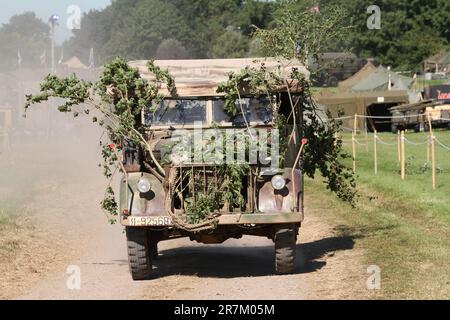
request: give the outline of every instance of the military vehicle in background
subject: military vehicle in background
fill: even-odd
[[[312,76],[311,80],[315,86],[337,87],[339,82],[345,80],[360,70],[367,62],[367,60],[359,58],[353,53],[339,52],[328,52],[319,54],[318,60],[309,64],[309,68],[311,71]]]
[[[393,107],[389,109],[392,115],[391,128],[392,132],[396,134],[398,130],[412,129],[416,132],[425,131],[429,131],[429,123],[430,121],[433,128],[446,128],[450,129],[450,85],[437,85],[427,87],[424,92],[423,95],[426,100],[411,104],[405,104]]]

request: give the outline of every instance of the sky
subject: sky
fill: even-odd
[[[74,20],[70,18],[75,14],[75,10],[68,14],[67,10],[72,6],[77,6],[81,13],[86,12],[92,9],[102,9],[112,2],[110,0],[0,0],[0,25],[8,22],[11,16],[29,11],[34,11],[38,17],[42,19],[44,22],[48,22],[50,16],[55,13],[59,15],[61,19],[58,26],[55,31],[56,41],[60,43],[71,36],[71,32],[67,27],[67,23]]]

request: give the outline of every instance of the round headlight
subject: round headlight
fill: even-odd
[[[279,175],[275,175],[271,180],[272,187],[276,190],[280,190],[284,188],[286,184],[286,182],[283,176]]]
[[[144,178],[142,178],[138,181],[137,185],[137,189],[142,193],[146,193],[149,192],[151,188],[151,184],[148,179]]]

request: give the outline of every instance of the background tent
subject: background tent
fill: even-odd
[[[64,67],[66,67],[70,69],[88,69],[88,67],[81,62],[76,56],[74,56],[62,64],[60,64]]]
[[[377,70],[377,67],[370,61],[368,61],[357,73],[347,79],[343,81],[339,82],[339,88],[341,88],[345,90],[350,90],[351,88],[359,83],[370,75]]]
[[[351,90],[355,92],[374,91],[382,91],[389,90],[388,86],[389,80],[389,72],[391,75],[391,81],[392,85],[390,89],[393,90],[408,90],[413,82],[413,79],[405,76],[400,75],[381,66],[379,66],[376,70],[364,79],[357,84],[353,86]]]
[[[409,102],[408,91],[376,91],[374,92],[346,92],[340,93],[330,96],[320,96],[315,98],[320,104],[324,105],[334,118],[338,117],[339,111],[344,112],[343,124],[342,128],[347,131],[352,130],[354,123],[353,115],[372,116],[382,116],[387,118],[379,119],[375,119],[357,118],[357,129],[361,131],[369,130],[370,132],[374,127],[379,131],[390,131],[390,119],[391,115],[389,108]]]

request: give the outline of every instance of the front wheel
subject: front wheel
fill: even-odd
[[[158,243],[155,241],[150,241],[149,246],[150,253],[151,257],[151,259],[155,260],[157,259],[159,255],[158,250]]]
[[[331,77],[328,79],[328,83],[327,83],[329,87],[337,87],[339,82],[337,78],[335,77]]]
[[[296,254],[296,247],[297,231],[295,228],[279,229],[275,234],[274,240],[275,244],[275,269],[277,274],[288,274],[293,273],[295,268]]]
[[[133,280],[144,280],[149,278],[152,272],[152,261],[151,257],[152,253],[149,246],[148,230],[136,227],[126,227],[126,232],[127,244],[129,267],[131,275]]]

